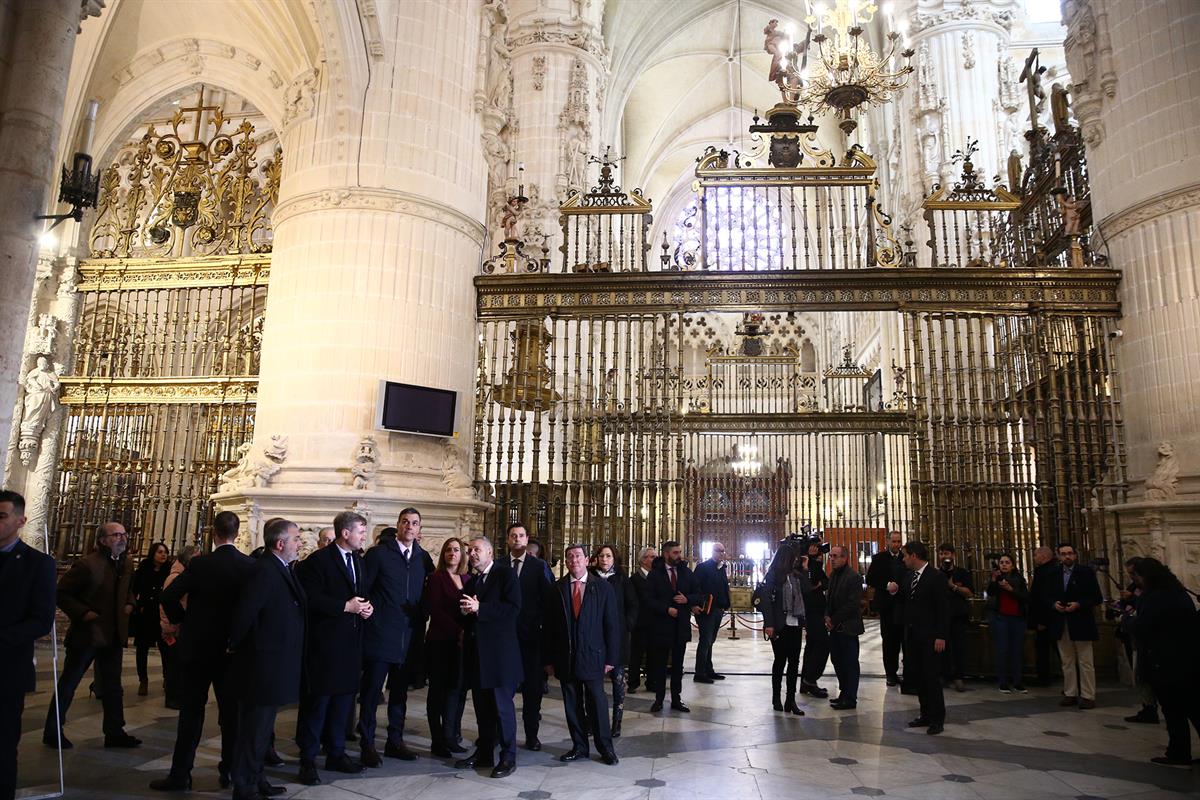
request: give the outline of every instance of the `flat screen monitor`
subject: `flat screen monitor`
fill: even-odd
[[[455,432],[456,392],[440,389],[387,381],[381,381],[378,415],[380,429],[451,438]]]

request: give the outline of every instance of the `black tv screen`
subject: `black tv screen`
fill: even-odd
[[[389,430],[448,437],[453,436],[455,427],[456,393],[452,391],[393,382],[383,381],[381,386],[380,409],[380,427]]]

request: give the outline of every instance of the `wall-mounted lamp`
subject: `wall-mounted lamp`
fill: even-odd
[[[54,220],[50,230],[66,219],[72,219],[78,222],[82,220],[83,209],[96,206],[98,198],[99,176],[92,174],[92,158],[86,153],[78,152],[74,154],[71,170],[63,165],[58,202],[70,204],[72,208],[70,213],[54,215],[35,215],[36,220]]]

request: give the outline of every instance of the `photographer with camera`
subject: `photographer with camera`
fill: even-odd
[[[946,576],[948,583],[949,600],[948,604],[949,618],[948,636],[946,649],[942,656],[942,676],[945,683],[953,683],[955,690],[961,692],[966,690],[964,684],[966,653],[966,636],[969,619],[968,601],[974,594],[973,580],[969,571],[955,564],[955,548],[950,542],[943,542],[938,547],[939,570]]]
[[[778,549],[762,585],[756,593],[760,598],[757,608],[763,616],[764,634],[770,641],[774,655],[772,666],[772,708],[777,711],[786,711],[803,717],[804,713],[796,704],[796,693],[800,654],[807,613],[805,598],[809,593],[808,560],[805,550],[798,542],[784,541]],[[780,698],[785,670],[787,679],[786,703]]]
[[[1015,565],[1015,560],[1011,553],[1004,553],[994,560],[991,579],[986,590],[987,598],[986,608],[995,643],[996,657],[996,670],[999,691],[1003,693],[1026,693],[1023,683],[1023,651],[1029,590],[1025,580]]]
[[[805,634],[807,641],[804,651],[800,680],[800,692],[821,699],[828,698],[828,690],[819,686],[817,682],[825,671],[829,655],[829,633],[824,624],[826,609],[826,591],[829,583],[822,555],[829,552],[830,544],[822,542],[819,536],[810,536],[804,545],[806,557],[806,571],[810,587],[803,597],[807,613]]]

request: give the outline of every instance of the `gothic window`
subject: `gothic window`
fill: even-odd
[[[706,260],[711,270],[719,263],[720,269],[734,271],[780,269],[783,265],[784,224],[778,207],[769,204],[749,188],[733,187],[710,192],[705,217]],[[684,270],[699,268],[701,237],[701,217],[697,200],[693,199],[682,209],[670,232],[671,257],[675,266]]]

